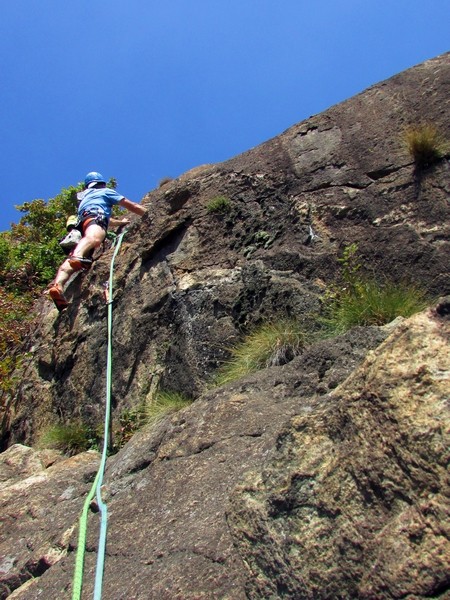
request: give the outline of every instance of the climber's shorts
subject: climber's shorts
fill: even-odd
[[[103,228],[106,233],[108,226],[108,220],[104,214],[99,214],[86,212],[81,215],[77,228],[80,230],[83,235],[85,235],[86,230],[90,225],[95,224]]]

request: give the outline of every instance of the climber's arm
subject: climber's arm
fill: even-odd
[[[109,225],[113,227],[126,225],[130,223],[130,220],[126,218],[119,219],[114,217],[111,217],[109,221]]]
[[[119,205],[128,210],[140,216],[143,216],[147,212],[146,208],[145,208],[141,205],[131,201],[126,198],[123,198],[119,203]]]

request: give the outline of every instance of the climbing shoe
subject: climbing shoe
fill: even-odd
[[[66,308],[69,304],[63,293],[63,292],[60,286],[55,284],[49,288],[48,292],[51,298],[60,312]]]
[[[74,271],[86,271],[90,269],[92,264],[92,259],[90,258],[86,258],[73,256],[68,259],[70,265]]]

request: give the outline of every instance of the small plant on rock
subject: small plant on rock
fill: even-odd
[[[435,126],[430,124],[423,124],[408,128],[405,137],[407,148],[417,168],[425,168],[430,165],[439,160],[445,155],[445,142]]]
[[[301,352],[305,344],[306,335],[302,326],[299,322],[293,319],[281,319],[277,321],[264,323],[244,338],[244,340],[232,348],[230,359],[223,364],[215,378],[214,385],[222,385],[267,367],[285,364]]]
[[[224,196],[217,196],[208,202],[206,207],[208,212],[218,214],[224,214],[230,212],[232,206],[231,201],[228,197]]]
[[[120,414],[118,418],[119,426],[114,428],[113,437],[114,441],[113,447],[116,452],[125,445],[137,431],[145,425],[146,421],[145,407],[141,403],[138,407],[129,409],[124,409]]]

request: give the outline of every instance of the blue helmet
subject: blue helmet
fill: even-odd
[[[106,183],[105,179],[100,173],[96,172],[89,172],[86,176],[84,182],[86,187],[93,183]]]

